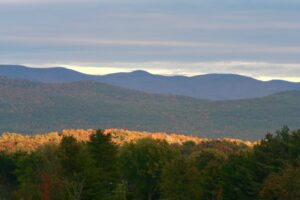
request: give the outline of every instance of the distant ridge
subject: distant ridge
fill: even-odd
[[[17,78],[43,82],[48,83],[55,83],[72,82],[77,81],[86,80],[90,79],[89,75],[83,74],[79,72],[65,68],[61,67],[45,68],[32,68],[24,66],[16,65],[0,65],[0,76],[4,76],[10,78]]]
[[[60,67],[54,68],[32,68],[16,65],[0,65],[0,76],[5,76],[11,78],[19,78],[50,83],[60,83],[80,81],[85,81],[87,80],[101,82],[117,86],[146,92],[162,94],[170,94],[187,96],[201,99],[214,100],[230,100],[262,97],[285,91],[300,90],[300,83],[296,83],[278,80],[268,81],[261,81],[249,77],[233,74],[214,74],[200,75],[191,77],[181,76],[170,76],[156,75],[140,70],[127,73],[116,73],[105,75],[88,75],[72,70]]]

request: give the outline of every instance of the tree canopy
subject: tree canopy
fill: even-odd
[[[265,138],[253,147],[238,143],[229,143],[225,141],[215,140],[199,143],[188,141],[182,144],[172,144],[160,139],[144,138],[139,140],[118,145],[114,142],[111,135],[99,130],[89,135],[89,140],[78,140],[72,136],[64,136],[59,143],[50,142],[41,145],[36,149],[28,151],[1,151],[0,156],[0,199],[49,200],[55,199],[86,200],[92,199],[107,200],[133,200],[137,199],[154,200],[229,200],[295,200],[300,198],[300,130],[292,131],[285,127],[273,134],[267,134]]]

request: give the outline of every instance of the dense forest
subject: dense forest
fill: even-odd
[[[267,134],[264,139],[253,146],[224,140],[209,140],[200,142],[189,140],[179,143],[170,143],[163,139],[143,138],[129,142],[117,143],[113,141],[113,135],[100,130],[92,133],[87,140],[79,140],[71,135],[64,134],[58,143],[49,141],[41,144],[33,150],[22,150],[14,151],[2,150],[0,157],[0,199],[48,200],[57,199],[92,199],[115,200],[138,199],[153,200],[157,199],[174,200],[292,200],[300,199],[300,130],[292,131],[285,127],[273,134]]]

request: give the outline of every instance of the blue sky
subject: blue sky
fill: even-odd
[[[278,78],[295,81],[300,81],[300,1],[295,0],[168,0],[5,0],[0,0],[0,63],[7,64],[22,64],[39,67],[64,66],[88,73],[95,73],[100,74],[119,71],[129,71],[137,69],[143,69],[154,73],[190,75],[208,73],[237,73],[251,76],[262,79],[271,79]]]

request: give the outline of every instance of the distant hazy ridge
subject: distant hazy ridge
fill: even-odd
[[[0,65],[0,76],[5,76],[11,78],[20,78],[48,83],[61,83],[87,80],[91,80],[131,89],[154,93],[182,95],[196,98],[212,100],[229,100],[261,97],[285,91],[296,90],[300,90],[300,83],[295,83],[277,80],[275,81],[268,81],[266,82],[243,76],[231,74],[215,74],[201,75],[192,77],[178,76],[170,76],[154,75],[144,71],[136,71],[129,73],[120,73],[98,76],[88,75],[64,68],[28,68],[23,66],[11,65]]]

